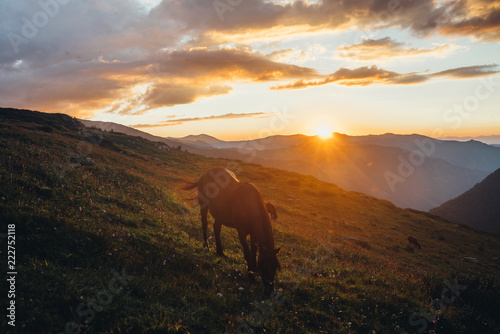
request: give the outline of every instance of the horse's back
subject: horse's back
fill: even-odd
[[[226,185],[235,183],[239,182],[239,181],[233,172],[225,168],[221,167],[215,167],[201,176],[199,182],[200,183],[214,182],[221,187],[225,187]]]
[[[235,175],[230,171],[225,168],[219,167],[215,167],[201,176],[198,182],[198,195],[200,206],[206,206],[214,218],[221,221],[226,225],[232,220],[231,214],[228,210],[227,206],[233,195],[233,193],[239,182]]]

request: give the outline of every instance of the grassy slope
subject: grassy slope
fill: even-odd
[[[27,115],[23,121],[2,118],[0,125],[0,213],[3,234],[8,223],[16,223],[17,289],[17,318],[15,332],[46,333],[71,332],[72,321],[80,326],[75,332],[98,333],[154,332],[235,333],[251,326],[255,332],[290,333],[304,332],[367,333],[411,332],[435,330],[442,333],[498,333],[500,328],[497,312],[500,307],[498,256],[500,243],[498,236],[471,230],[424,213],[400,209],[390,203],[339,188],[311,177],[237,161],[204,158],[184,152],[165,152],[144,139],[77,127],[65,117],[46,120],[43,114],[35,121]],[[260,304],[262,286],[247,279],[241,248],[234,230],[223,228],[223,240],[228,258],[222,260],[202,249],[198,209],[187,199],[193,195],[180,190],[184,180],[193,180],[213,166],[224,166],[236,171],[239,178],[256,184],[267,200],[278,206],[279,219],[274,224],[276,243],[283,248],[280,257],[283,269],[277,278],[278,298]],[[429,306],[432,300],[452,296],[443,281],[456,279],[459,284],[467,286],[453,303],[447,302],[441,310]],[[417,251],[407,245],[408,234],[418,238],[423,248]],[[122,283],[114,278],[113,270],[135,277]],[[459,261],[464,255],[481,259],[482,265]],[[2,257],[6,254],[6,243],[2,242]],[[1,327],[11,330],[4,318]]]

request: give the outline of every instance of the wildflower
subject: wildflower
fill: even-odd
[[[217,295],[220,299],[221,297],[222,299],[223,295],[222,293],[218,293]]]
[[[150,270],[149,269],[148,266],[145,266],[144,269],[146,271]]]

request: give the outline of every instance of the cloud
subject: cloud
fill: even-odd
[[[232,90],[229,83],[240,82],[249,83],[318,76],[316,70],[309,68],[274,61],[271,56],[245,49],[231,48],[208,49],[203,47],[194,49],[166,51],[143,56],[138,60],[128,60],[106,59],[101,56],[87,61],[66,61],[51,65],[35,68],[31,63],[23,62],[21,68],[8,67],[9,75],[0,76],[0,95],[8,105],[19,106],[52,112],[64,112],[81,118],[91,116],[94,111],[104,109],[108,112],[124,114],[141,114],[150,109],[192,103],[201,98],[219,95],[229,94]]]
[[[495,69],[499,66],[496,64],[491,64],[487,65],[483,65],[463,67],[456,68],[439,72],[433,74],[434,77],[443,76],[452,78],[463,79],[470,78],[487,76],[499,73],[499,71]]]
[[[295,80],[293,85],[300,87],[330,83],[365,85],[373,83],[415,83],[430,80],[426,73],[400,74],[378,68],[344,69],[327,76],[319,75],[315,69],[285,63],[290,60],[296,63],[326,56],[327,51],[318,45],[306,50],[279,50],[267,55],[247,48],[248,41],[254,39],[266,40],[273,36],[280,42],[284,30],[296,35],[317,31],[351,29],[371,30],[392,27],[408,30],[419,37],[435,34],[469,36],[486,41],[500,41],[500,5],[497,1],[475,0],[438,1],[432,0],[366,0],[274,1],[262,0],[224,1],[231,6],[222,12],[213,6],[216,1],[196,0],[164,0],[160,3],[148,1],[146,7],[136,0],[82,1],[45,1],[3,1],[0,13],[0,97],[4,105],[66,113],[83,118],[91,116],[97,110],[126,114],[140,114],[152,108],[190,103],[200,99],[231,93],[233,83],[255,83],[288,80]],[[438,54],[447,50],[446,45],[426,49],[412,48],[390,39],[378,39],[344,47],[342,51],[356,59],[372,60],[377,57],[425,54]],[[462,77],[482,75],[471,70],[467,71],[442,73],[441,77]],[[219,47],[224,41],[232,44],[231,48]]]
[[[456,16],[448,22],[439,27],[439,32],[444,35],[455,35],[470,36],[487,41],[500,41],[500,4],[496,1],[489,1],[477,0],[467,2],[459,1],[457,5]]]
[[[267,117],[268,113],[258,112],[256,113],[250,113],[240,114],[230,113],[222,115],[215,115],[204,117],[185,118],[175,119],[170,119],[157,124],[141,124],[133,125],[130,127],[137,128],[148,128],[159,127],[180,125],[187,122],[192,122],[210,120],[234,119],[245,118],[252,118],[256,116]]]
[[[387,71],[374,65],[370,67],[363,67],[352,70],[345,68],[341,68],[335,72],[319,80],[313,80],[309,81],[301,79],[290,84],[274,86],[272,89],[293,89],[302,88],[310,86],[317,86],[335,82],[344,85],[368,85],[377,82],[387,81],[399,75],[398,73]]]
[[[200,86],[179,86],[172,84],[156,84],[146,94],[142,102],[150,108],[165,107],[170,107],[175,105],[191,103],[202,97],[228,94],[232,89],[231,87],[224,85]]]
[[[497,69],[498,65],[493,64],[491,65],[484,65],[456,68],[434,73],[427,74],[423,72],[419,73],[399,73],[385,70],[374,65],[370,67],[362,67],[354,69],[341,68],[332,74],[312,80],[308,80],[300,79],[288,84],[274,86],[270,88],[275,90],[286,89],[297,89],[334,83],[349,86],[365,86],[375,84],[418,84],[439,77],[461,79],[488,76],[500,73]]]
[[[380,39],[364,39],[360,44],[344,45],[337,48],[337,53],[339,57],[365,61],[380,60],[397,57],[411,57],[425,55],[440,55],[455,48],[455,47],[447,44],[443,44],[429,49],[421,48],[410,48],[406,47],[405,43],[397,42],[389,37],[385,37]]]
[[[247,39],[252,35],[268,38],[275,30],[290,31],[290,28],[297,27],[296,33],[323,30],[338,30],[352,28],[367,30],[395,27],[401,29],[408,29],[417,35],[429,35],[435,33],[463,35],[472,35],[480,39],[491,40],[500,40],[499,7],[496,1],[476,0],[435,1],[431,0],[400,0],[396,1],[376,0],[324,0],[315,2],[303,1],[289,1],[283,2],[260,0],[226,2],[222,9],[214,5],[222,1],[186,0],[183,1],[165,1],[152,12],[151,18],[156,20],[167,19],[177,21],[185,33],[196,34],[198,39],[210,43],[234,40],[230,36],[238,35]]]
[[[150,109],[192,103],[201,98],[205,97],[229,94],[233,89],[226,83],[233,82],[263,82],[305,77],[307,78],[317,76],[316,70],[309,68],[272,61],[273,55],[267,55],[235,48],[223,48],[210,50],[205,48],[194,48],[187,50],[177,50],[160,53],[148,59],[150,63],[146,66],[148,77],[141,79],[150,82],[148,89],[141,93],[133,94],[124,100],[117,102],[115,107],[108,110],[110,112],[118,112],[122,114],[140,114]]]
[[[273,61],[272,58],[275,57],[275,53],[268,56],[257,52],[236,48],[221,48],[217,49],[197,48],[185,50],[177,50],[163,53],[155,59],[156,65],[154,72],[163,76],[182,78],[196,78],[196,80],[205,79],[212,81],[213,79],[222,80],[240,80],[263,81],[279,80],[296,77],[313,76],[317,74],[314,69]]]

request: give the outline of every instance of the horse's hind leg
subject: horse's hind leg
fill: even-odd
[[[208,212],[208,207],[202,207],[200,211],[201,211],[202,226],[204,242],[203,243],[204,248],[208,250],[209,248],[207,240],[208,240],[207,230],[208,224],[208,218],[207,220]]]
[[[222,246],[221,242],[221,238],[220,234],[221,232],[221,228],[222,224],[217,221],[215,221],[214,226],[214,232],[216,241],[216,245],[217,255],[223,257],[225,257]]]
[[[249,270],[256,272],[257,270],[256,257],[257,259],[257,252],[258,246],[256,242],[254,242],[253,238],[250,239],[251,245],[251,266],[249,266]]]

